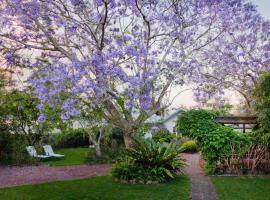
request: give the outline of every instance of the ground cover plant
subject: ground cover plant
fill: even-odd
[[[230,177],[218,177],[212,176],[211,179],[217,191],[219,199],[222,200],[269,200],[270,194],[270,177],[268,176],[252,176]]]
[[[189,200],[190,186],[188,177],[184,176],[179,177],[174,180],[170,182],[165,184],[151,185],[142,185],[138,184],[134,185],[128,185],[114,182],[112,177],[108,176],[103,177],[95,177],[87,179],[70,181],[65,181],[42,184],[23,186],[16,187],[3,189],[0,189],[1,200],[42,200],[49,199],[53,200],[74,199],[108,200],[125,200],[129,199],[136,200]]]

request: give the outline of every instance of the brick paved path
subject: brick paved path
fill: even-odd
[[[182,154],[182,158],[183,158],[187,161],[188,165],[185,170],[189,176],[190,177],[191,185],[191,200],[216,200],[218,199],[217,194],[213,185],[209,177],[204,175],[202,169],[199,164],[200,159],[200,155],[198,154]]]
[[[109,165],[95,165],[91,166],[85,165],[72,166],[52,167],[43,165],[41,166],[36,166],[14,167],[0,167],[0,187],[7,187],[20,185],[31,184],[42,183],[61,180],[67,180],[84,178],[94,176],[102,176],[106,175],[110,172],[111,166]]]

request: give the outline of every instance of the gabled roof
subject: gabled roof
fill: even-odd
[[[162,122],[163,123],[168,121],[174,117],[177,116],[182,112],[184,112],[184,110],[183,109],[179,109],[177,110],[163,119]]]
[[[151,117],[146,120],[146,123],[154,124],[155,123],[164,123],[168,121],[174,117],[179,115],[180,113],[184,111],[183,109],[179,109],[173,112],[173,113],[169,115],[164,118],[160,116],[155,114],[151,116]]]

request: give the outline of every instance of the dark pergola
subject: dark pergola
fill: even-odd
[[[249,116],[245,117],[241,116],[231,116],[227,117],[215,117],[215,121],[219,123],[224,125],[227,124],[232,124],[236,125],[237,123],[237,125],[242,124],[243,126],[243,131],[245,134],[246,130],[246,124],[252,125],[256,125],[258,123],[257,120],[257,116]]]

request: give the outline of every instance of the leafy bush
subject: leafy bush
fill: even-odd
[[[181,145],[181,149],[182,148],[184,152],[188,152],[193,153],[198,151],[198,148],[196,142],[192,140],[189,140],[185,142]]]
[[[125,151],[124,147],[118,146],[117,148],[113,148],[103,147],[101,150],[102,154],[99,158],[95,153],[96,152],[89,152],[86,158],[86,163],[91,164],[106,164],[115,163],[121,161],[125,158]]]
[[[112,174],[117,180],[124,181],[132,183],[152,183],[165,182],[175,177],[175,176],[184,164],[183,161],[179,160],[177,157],[181,150],[173,143],[168,144],[157,142],[151,139],[145,140],[136,140],[134,147],[131,149],[127,149],[128,160],[124,162],[118,163],[113,166]]]
[[[254,91],[255,105],[255,107],[258,113],[258,119],[259,123],[260,133],[263,133],[269,136],[265,136],[265,142],[269,144],[270,147],[270,123],[269,124],[270,118],[270,72],[266,72],[268,73],[265,73],[260,77],[257,85]]]
[[[45,136],[43,140],[44,143],[49,143],[54,146],[58,148],[78,147],[89,146],[89,140],[88,136],[84,130],[82,129],[69,129],[62,133],[55,133]]]
[[[142,124],[136,131],[135,137],[137,138],[135,139],[141,140],[139,139],[143,138],[146,133],[151,130],[151,126],[148,124]]]
[[[27,140],[25,136],[21,135],[5,133],[2,132],[0,135],[0,164],[7,165],[16,165],[31,164],[36,162],[27,154],[26,149],[27,144],[28,146]]]
[[[112,130],[111,139],[112,139],[116,140],[118,144],[124,144],[123,137],[123,131],[122,129],[117,127],[113,127]]]
[[[185,112],[182,113],[178,118],[176,126],[177,126],[177,131],[185,136],[191,137],[192,138],[196,138],[200,141],[210,132],[215,130],[217,126],[218,125],[214,122],[214,118],[217,116],[216,112],[209,111],[200,109],[201,110],[192,110]]]
[[[155,142],[159,142],[161,143],[166,142],[170,143],[174,137],[174,135],[167,130],[165,129],[160,129],[156,131],[153,135],[153,137],[152,137]]]
[[[182,114],[178,119],[177,124],[178,131],[184,135],[192,138],[196,140],[202,152],[203,157],[206,159],[209,165],[212,165],[218,162],[224,156],[228,156],[232,153],[242,153],[247,149],[250,144],[250,138],[246,134],[242,134],[238,133],[231,128],[222,125],[215,122],[214,118],[217,114],[213,112],[205,110],[192,110]]]

